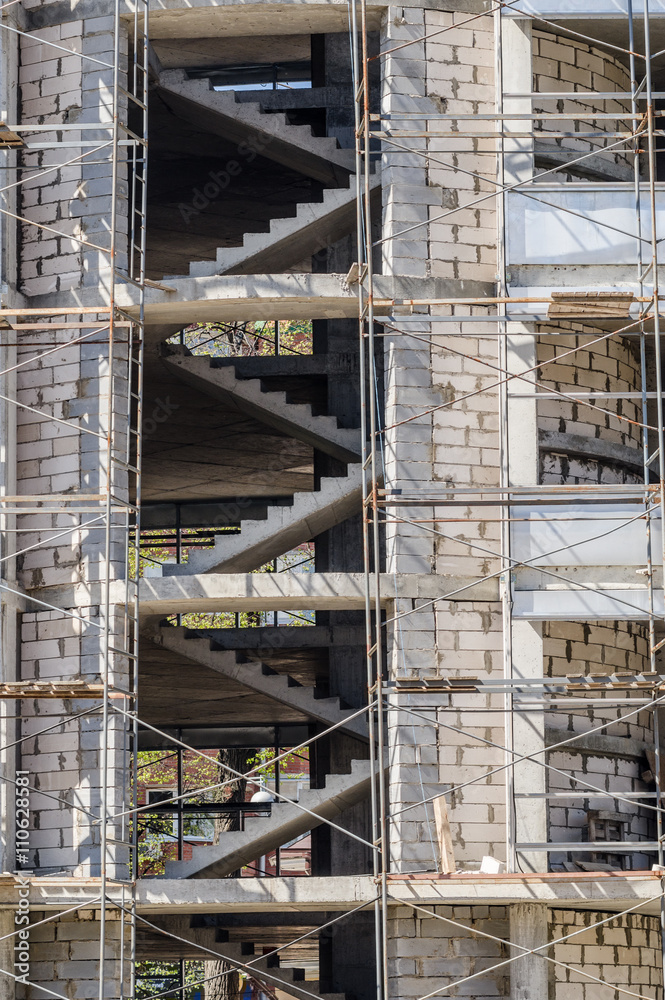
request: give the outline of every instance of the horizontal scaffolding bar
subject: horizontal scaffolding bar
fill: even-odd
[[[657,851],[659,846],[657,841],[634,842],[624,841],[615,842],[611,841],[598,841],[585,843],[555,842],[546,844],[538,843],[516,843],[516,849],[520,852],[527,851],[544,852],[548,853],[555,851],[576,853],[581,852],[591,852],[610,853],[619,852],[623,853],[630,852],[640,853]]]

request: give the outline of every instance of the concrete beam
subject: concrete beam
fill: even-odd
[[[343,624],[331,626],[315,626],[304,628],[300,626],[253,627],[241,628],[224,628],[204,631],[214,640],[218,649],[252,650],[289,649],[307,649],[363,645],[366,640],[365,626],[355,626]]]
[[[390,877],[388,884],[388,904],[393,906],[411,902],[420,905],[506,905],[533,901],[557,908],[598,910],[616,912],[636,905],[636,912],[658,915],[661,883],[658,873],[646,872],[580,873],[572,876],[568,873],[491,876],[469,873],[448,876]],[[376,895],[376,886],[371,875],[302,878],[298,877],[187,880],[151,879],[137,881],[137,904],[139,913],[222,913],[319,912],[348,910],[364,902],[371,903]],[[30,909],[53,912],[77,905],[87,909],[99,908],[100,880],[64,877],[32,879],[30,889]],[[15,911],[17,903],[17,879],[12,874],[0,875],[0,908]],[[111,900],[120,900],[120,890],[111,884],[107,889]]]
[[[285,572],[277,574],[204,574],[190,577],[146,578],[141,581],[139,589],[141,615],[164,615],[187,611],[316,610],[364,610],[364,579],[362,574],[320,573],[305,574]],[[396,580],[391,574],[381,574],[382,605],[387,606],[398,597],[416,601],[427,601],[454,593],[459,595],[450,599],[461,601],[499,601],[498,581],[477,582],[473,577],[452,577],[411,574],[402,574]],[[103,601],[102,585],[96,583],[48,587],[32,591],[27,597],[27,610],[69,609],[99,604]],[[124,604],[126,599],[124,582],[113,581],[110,588],[110,604]],[[44,603],[31,605],[30,596]]]
[[[183,326],[193,322],[235,321],[240,315],[244,320],[358,318],[357,286],[348,286],[343,274],[291,274],[228,275],[199,278],[185,277],[164,279],[157,287],[147,287],[145,297],[145,322],[149,325],[174,324]],[[493,283],[431,278],[427,279],[377,276],[374,283],[377,315],[390,308],[395,300],[465,297],[485,298],[494,295],[495,287]],[[51,295],[34,297],[30,301],[30,307],[42,307],[46,310],[58,307],[101,307],[108,304],[111,292],[104,277],[97,286],[66,291]],[[133,315],[139,315],[139,290],[130,284],[117,288],[116,305]]]
[[[233,0],[189,0],[186,4],[181,0],[157,0],[150,8],[150,38],[164,39],[234,37],[252,35],[281,35],[338,32],[348,31],[347,5],[343,0],[332,0],[325,4],[318,0],[253,0],[249,3],[240,5]],[[95,18],[109,13],[105,0],[56,0],[48,5],[27,12],[28,31],[78,19]],[[443,0],[414,0],[413,6],[431,6],[435,9],[469,9],[471,4],[475,13],[479,3],[483,6],[483,0],[447,0],[444,6]],[[385,4],[377,0],[368,0],[368,26],[377,30]],[[132,3],[120,0],[121,17],[133,17]]]
[[[262,574],[211,574],[188,577],[151,578],[142,580],[140,586],[140,606],[143,614],[165,615],[190,611],[293,610],[359,610],[364,608],[364,574],[326,573],[300,574],[296,573]],[[458,600],[498,601],[498,584],[494,581],[476,584],[472,578],[447,578],[415,574],[403,574],[396,578],[388,574],[381,575],[382,602],[384,606],[398,598],[429,601],[465,587]]]
[[[364,608],[363,574],[215,574],[211,573],[198,576],[142,579],[139,590],[140,608],[142,615],[163,615],[189,611],[314,610],[360,610]],[[569,587],[562,585],[545,589],[552,577],[535,584],[526,574],[534,571],[515,571],[514,617],[536,620],[590,621],[595,620],[647,620],[649,616],[647,589],[634,587],[634,568],[629,586],[630,567],[615,580],[606,580],[607,568],[552,567],[573,582]],[[424,601],[436,599],[460,601],[499,601],[497,580],[479,582],[473,577],[450,577],[402,573],[396,580],[388,573],[380,577],[383,606],[401,598]],[[45,610],[44,605],[32,604],[31,597],[57,610],[91,606],[102,602],[102,587],[96,583],[41,588],[26,594],[27,610]],[[111,604],[124,604],[126,587],[120,580],[111,584]],[[655,615],[665,616],[664,592],[660,587],[654,591]],[[596,589],[575,589],[576,581]]]

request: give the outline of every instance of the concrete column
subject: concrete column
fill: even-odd
[[[542,903],[520,903],[510,906],[509,929],[510,941],[521,948],[511,948],[511,958],[521,955],[524,948],[534,949],[548,942],[548,908]],[[552,965],[538,955],[528,955],[512,963],[510,967],[510,979],[511,983],[510,996],[511,1000],[548,1000],[549,990],[549,971]]]
[[[508,328],[506,365],[510,373],[530,372],[524,379],[514,379],[508,383],[508,472],[510,485],[536,485],[539,480],[539,461],[536,399],[519,399],[520,394],[532,391],[530,384],[536,379],[536,337],[525,324],[510,324]],[[534,678],[543,676],[542,623],[514,619],[511,624],[512,672],[514,677]],[[518,843],[547,842],[547,808],[545,799],[515,799],[516,837]],[[543,749],[545,737],[545,721],[543,713],[515,713],[513,720],[513,750],[520,755],[533,753]],[[537,760],[518,763],[514,769],[514,788],[516,795],[525,791],[545,793],[547,787],[545,770],[542,764],[545,755],[540,754]],[[520,865],[526,870],[547,870],[547,855],[542,852],[528,852],[519,855]]]
[[[4,909],[0,911],[0,937],[5,939],[0,941],[0,1000],[15,1000],[16,992],[15,980],[11,976],[2,974],[8,972],[14,973],[14,950],[15,939],[4,937],[16,930],[14,922],[14,910]]]
[[[532,54],[532,21],[504,17],[502,21],[503,76],[503,94],[530,94],[533,87]],[[529,179],[533,174],[533,138],[517,138],[505,141],[504,173],[506,185]],[[504,114],[531,113],[531,102],[529,98],[516,98],[504,97]],[[504,131],[522,133],[531,131],[532,124],[529,119],[522,120],[510,119],[504,122]]]
[[[522,378],[514,378],[507,383],[508,405],[508,443],[509,479],[510,485],[537,485],[539,478],[539,467],[536,400],[518,398],[522,394],[535,391],[535,386],[530,385],[536,378],[535,366],[537,361],[536,337],[526,324],[509,323],[507,336],[506,365],[509,374],[529,373]]]
[[[517,843],[545,843],[547,839],[547,800],[543,798],[524,799],[517,797],[521,793],[544,793],[547,787],[544,754],[540,753],[535,760],[518,762],[513,769],[514,778],[516,830]],[[512,668],[514,677],[529,678],[543,676],[543,652],[542,623],[514,618],[512,622]],[[513,715],[513,750],[519,756],[541,751],[545,744],[545,716],[543,712],[520,712]],[[518,853],[519,864],[524,871],[547,871],[547,856],[545,852],[531,852]]]

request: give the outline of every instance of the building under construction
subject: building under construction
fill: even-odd
[[[0,877],[0,1000],[195,1000],[428,1000],[434,998],[589,1000],[662,997],[665,941],[665,767],[664,438],[660,276],[665,206],[665,0],[410,0],[408,7],[363,0],[6,0],[0,4],[0,592],[2,873]]]

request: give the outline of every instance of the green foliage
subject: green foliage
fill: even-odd
[[[139,877],[164,874],[166,858],[175,857],[174,815],[167,813],[146,812],[137,814],[138,854]],[[175,752],[158,751],[138,751],[137,762],[139,785],[153,787],[162,785],[166,788],[173,787],[177,779],[177,760]],[[207,752],[207,758],[202,758],[193,753],[185,752],[183,761],[184,791],[193,791],[192,800],[205,801],[205,791],[195,797],[194,792],[219,782],[219,773],[215,750]],[[203,835],[209,821],[203,815],[189,814],[184,819],[183,830],[185,837]]]
[[[275,777],[275,767],[274,760],[277,755],[274,748],[264,748],[257,750],[256,754],[248,759],[249,766],[253,773],[252,778],[261,778],[272,781]],[[303,779],[309,771],[304,769],[298,772],[290,770],[285,774],[286,769],[291,767],[293,763],[305,764],[309,765],[309,750],[305,748],[294,754],[288,754],[279,760],[280,776],[292,779]],[[284,752],[280,749],[280,756]]]
[[[275,321],[193,324],[171,339],[170,343],[183,343],[193,353],[221,357],[273,356],[277,353],[308,355],[313,353],[312,321],[298,320],[280,320],[277,325]]]
[[[144,1000],[157,994],[163,994],[176,1000],[194,1000],[195,994],[204,992],[204,984],[198,985],[205,977],[205,966],[204,962],[186,960],[183,964],[183,973],[184,989],[180,991],[180,974],[178,962],[157,961],[144,961],[136,963],[136,1000]]]

